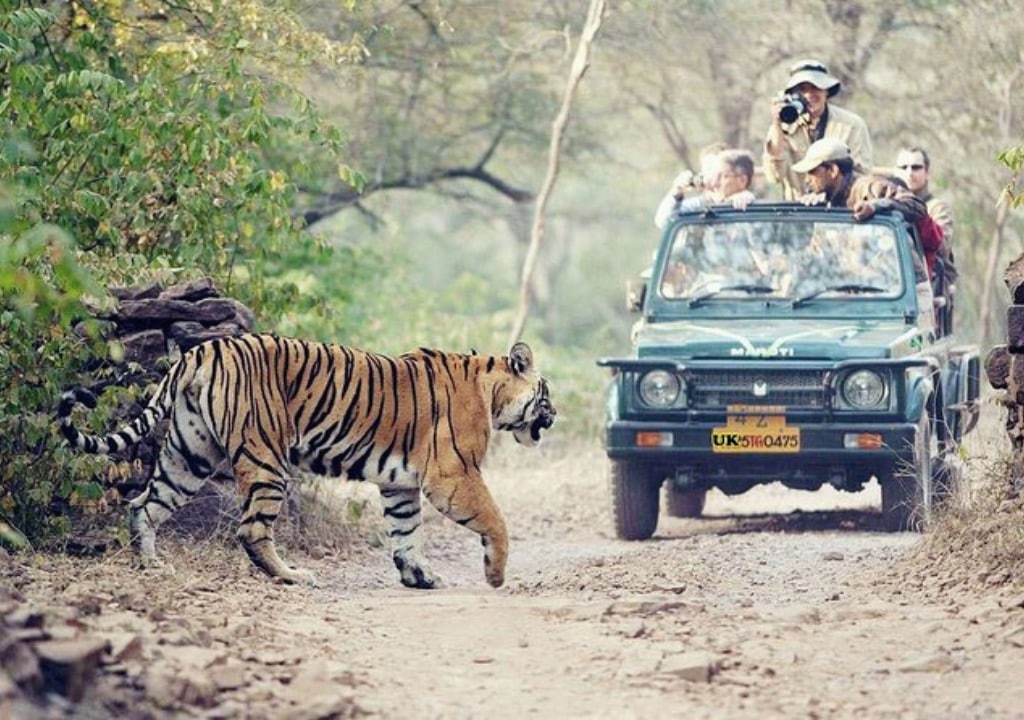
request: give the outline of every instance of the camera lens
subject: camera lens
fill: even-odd
[[[798,94],[791,93],[784,96],[784,104],[780,107],[778,115],[781,122],[788,124],[796,122],[800,116],[809,112],[809,108],[804,98]]]
[[[781,122],[788,124],[793,123],[797,121],[802,111],[801,105],[792,101],[789,101],[779,109],[779,118]]]

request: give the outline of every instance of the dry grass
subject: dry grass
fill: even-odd
[[[378,489],[372,484],[316,477],[301,480],[293,485],[289,495],[288,507],[275,525],[275,536],[286,547],[302,550],[313,557],[320,557],[326,552],[345,554],[354,545],[380,547],[387,541]]]
[[[353,547],[380,546],[386,538],[376,488],[337,480],[314,478],[293,482],[289,488],[289,499],[274,527],[275,536],[284,551],[298,551],[315,558],[328,554],[346,556]],[[219,550],[239,552],[235,536],[240,516],[238,495],[233,481],[211,481],[206,484],[192,501],[179,510],[158,529],[158,545],[168,544],[199,548],[203,554]],[[110,502],[76,510],[71,518],[72,532],[60,542],[60,549],[72,555],[94,556],[128,549],[129,542],[127,501],[118,500],[114,491]],[[40,550],[58,550],[53,547]]]
[[[911,574],[917,575],[923,586],[937,586],[941,591],[957,590],[974,593],[1001,587],[1018,588],[1024,585],[1024,499],[1013,487],[1012,478],[1019,472],[1007,449],[1002,448],[990,457],[976,457],[968,463],[965,483],[959,494],[938,512],[929,530],[911,561]]]

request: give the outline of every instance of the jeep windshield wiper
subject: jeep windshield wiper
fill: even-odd
[[[699,295],[694,296],[688,300],[688,307],[692,308],[717,295],[723,292],[732,291],[739,291],[746,292],[750,294],[770,294],[775,292],[774,287],[757,284],[734,284],[728,285],[720,286]]]
[[[880,293],[885,292],[885,289],[876,286],[864,284],[854,284],[837,284],[824,287],[801,297],[797,298],[792,301],[792,307],[797,308],[806,304],[823,294],[828,292],[857,293]]]

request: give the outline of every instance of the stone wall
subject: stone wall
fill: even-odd
[[[1004,274],[1004,281],[1010,293],[1011,303],[1007,310],[1006,327],[1006,343],[994,346],[986,356],[985,369],[989,383],[994,389],[1003,391],[1001,402],[1006,410],[1005,428],[1012,446],[1014,469],[1010,481],[1010,493],[1016,495],[1024,486],[1024,254],[1009,264]]]
[[[205,278],[164,288],[157,284],[139,287],[109,289],[119,302],[116,311],[99,317],[107,321],[108,338],[115,339],[124,347],[125,360],[153,368],[160,358],[169,357],[175,361],[181,353],[202,342],[219,337],[237,335],[251,331],[254,326],[254,316],[251,310],[237,300],[221,297],[211,278]]]

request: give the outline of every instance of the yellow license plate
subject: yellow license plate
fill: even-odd
[[[712,452],[717,453],[794,453],[800,451],[800,428],[786,425],[783,407],[730,406],[727,410],[726,426],[713,428],[712,433]]]

